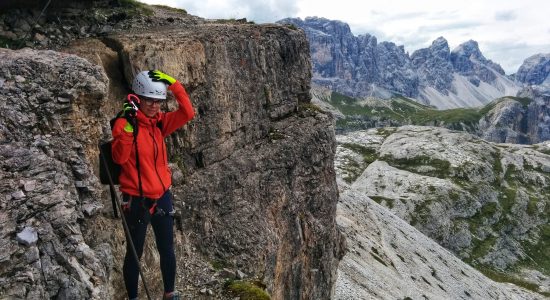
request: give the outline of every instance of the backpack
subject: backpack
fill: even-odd
[[[108,141],[99,145],[100,154],[99,155],[99,163],[100,161],[99,170],[100,180],[101,184],[110,184],[110,179],[114,185],[119,185],[119,176],[121,172],[121,167],[119,164],[115,163],[112,157],[112,141]],[[103,159],[105,160],[103,163]]]
[[[112,157],[112,140],[107,142],[101,143],[99,146],[100,153],[99,154],[99,174],[101,184],[110,184],[117,185],[119,184],[119,176],[121,172],[121,167],[119,164],[115,163]],[[123,112],[124,111],[120,111],[115,117],[110,120],[110,128],[112,129],[116,120],[122,116]]]

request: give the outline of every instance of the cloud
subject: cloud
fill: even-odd
[[[413,19],[426,18],[430,15],[429,14],[425,12],[419,12],[393,13],[385,12],[383,11],[371,10],[370,13],[373,16],[379,18],[379,21],[387,21],[387,22],[396,20],[403,21]]]
[[[479,21],[462,21],[458,22],[453,22],[440,24],[428,25],[420,26],[417,31],[420,32],[436,32],[440,33],[444,35],[446,32],[454,30],[461,30],[483,26],[483,22]]]
[[[501,65],[507,73],[515,73],[524,59],[534,54],[550,52],[550,31],[547,13],[550,9],[550,0],[518,0],[510,1],[494,0],[472,1],[452,1],[430,0],[415,1],[403,0],[372,0],[360,5],[354,0],[327,1],[323,0],[148,0],[138,0],[150,4],[157,3],[186,9],[190,14],[205,18],[246,18],[257,23],[272,22],[287,17],[296,17],[317,16],[348,23],[354,35],[369,34],[376,36],[379,42],[388,41],[400,45],[404,45],[406,50],[410,52],[430,46],[437,37],[442,36],[446,38],[451,49],[470,39],[477,41],[483,54],[488,58]]]
[[[517,19],[517,15],[516,12],[512,11],[499,11],[495,13],[495,20],[498,21],[511,21]]]
[[[501,65],[507,74],[513,74],[517,71],[525,59],[533,55],[541,53],[549,53],[550,49],[550,43],[543,45],[535,45],[524,42],[502,41],[494,42],[480,43],[480,48],[485,57]]]
[[[235,0],[204,0],[200,1],[192,0],[175,0],[174,6],[185,9],[191,14],[206,18],[245,18],[260,23],[271,22],[297,14],[298,8],[295,0],[251,0],[247,1]],[[161,0],[140,0],[149,3],[162,2]]]

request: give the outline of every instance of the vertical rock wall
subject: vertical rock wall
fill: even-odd
[[[335,276],[335,266],[341,254],[340,236],[334,224],[337,192],[333,168],[334,136],[331,117],[303,108],[309,102],[310,68],[307,42],[302,32],[278,26],[231,25],[209,24],[186,31],[174,31],[161,34],[149,33],[111,37],[109,44],[121,53],[126,77],[130,80],[139,70],[157,68],[173,75],[180,80],[190,92],[197,116],[184,130],[180,130],[171,140],[172,160],[179,163],[185,173],[183,182],[176,182],[174,189],[183,212],[183,224],[195,245],[211,259],[256,275],[264,281],[275,299],[328,299]]]
[[[219,260],[226,266],[244,271],[247,278],[261,280],[273,299],[329,299],[336,274],[337,264],[343,253],[342,238],[335,225],[337,193],[333,164],[335,147],[332,118],[309,107],[310,64],[307,41],[302,32],[274,25],[204,23],[193,27],[170,30],[147,30],[110,36],[101,43],[97,40],[81,41],[64,50],[86,58],[52,51],[2,50],[0,73],[1,106],[6,108],[0,114],[0,154],[2,158],[1,212],[2,238],[0,264],[1,295],[25,298],[117,298],[112,289],[120,286],[120,260],[123,240],[118,220],[111,220],[110,204],[103,206],[109,196],[98,184],[93,170],[97,164],[97,142],[108,135],[108,121],[115,113],[135,73],[144,69],[160,69],[179,79],[187,87],[197,114],[195,119],[168,139],[170,159],[174,167],[174,190],[177,206],[182,214],[183,233],[189,253],[178,255],[178,274],[186,274],[187,281],[204,276],[203,271],[189,269],[188,260],[201,261],[203,265]],[[169,101],[167,109],[175,109],[175,101]]]

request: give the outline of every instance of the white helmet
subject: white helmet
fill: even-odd
[[[167,89],[166,84],[162,82],[157,81],[153,81],[148,75],[148,71],[142,71],[136,75],[133,81],[132,88],[135,94],[151,98],[158,99],[166,99]]]

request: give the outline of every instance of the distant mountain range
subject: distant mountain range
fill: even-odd
[[[525,60],[515,76],[507,76],[500,65],[484,57],[480,50],[476,41],[469,40],[450,52],[448,42],[442,37],[436,39],[430,47],[417,50],[410,55],[406,53],[403,46],[398,46],[391,42],[378,42],[376,37],[369,34],[354,36],[347,23],[315,17],[309,17],[304,20],[297,18],[287,18],[277,22],[303,28],[309,40],[313,69],[313,82],[347,96],[358,98],[376,97],[385,99],[401,95],[415,99],[421,103],[442,109],[464,107],[477,107],[482,106],[497,98],[508,96],[515,96],[527,85],[536,85],[539,89],[550,90],[550,54],[535,55]]]
[[[366,99],[360,99],[349,97],[313,83],[311,88],[312,102],[323,110],[331,112],[336,118],[336,131],[341,134],[352,131],[392,126],[415,125],[444,127],[449,129],[466,131],[489,141],[499,143],[532,144],[550,140],[550,95],[541,94],[536,91],[525,88],[517,97],[509,96],[498,98],[483,106],[474,108],[458,108],[442,110],[438,110],[431,106],[424,105],[403,96],[381,99],[370,97]]]

